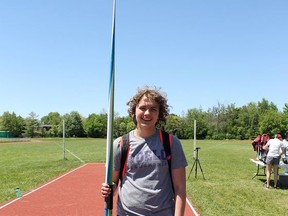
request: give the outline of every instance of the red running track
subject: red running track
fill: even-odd
[[[100,192],[101,183],[105,181],[105,164],[101,163],[89,163],[61,176],[34,190],[25,194],[21,197],[0,205],[0,215],[3,216],[99,216],[104,215],[104,202]],[[196,212],[187,199],[187,203],[185,212],[185,216],[197,216]],[[113,215],[117,215],[115,210],[116,204],[114,204]]]

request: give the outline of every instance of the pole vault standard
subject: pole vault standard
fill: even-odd
[[[84,161],[79,157],[72,152],[68,149],[66,147],[66,140],[65,136],[66,138],[65,127],[65,121],[63,118],[62,124],[63,136],[62,140],[63,154],[63,160],[66,160],[67,159],[67,155],[66,157],[67,153],[66,152],[70,153],[73,156],[78,159],[81,163],[85,163],[85,161]]]
[[[106,154],[106,183],[110,185],[111,189],[112,187],[112,180],[113,158],[113,131],[114,109],[114,96],[115,74],[115,27],[116,5],[116,0],[113,0],[112,27],[111,48],[111,54],[110,73],[108,101],[108,108],[107,129],[107,133]],[[104,216],[110,216],[112,215],[113,205],[113,193],[111,193],[109,197],[105,198],[104,205]]]
[[[194,160],[196,157],[196,151],[195,151],[197,146],[196,139],[196,120],[194,120]]]
[[[63,119],[62,123],[63,137],[63,158],[65,161],[66,157],[66,149],[65,134],[65,120]]]

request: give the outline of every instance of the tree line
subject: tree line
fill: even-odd
[[[277,133],[285,134],[288,130],[288,103],[285,103],[283,111],[279,111],[275,104],[263,98],[262,101],[256,103],[252,102],[241,107],[237,107],[233,104],[226,105],[218,103],[217,105],[205,111],[195,108],[189,109],[181,116],[174,114],[168,116],[166,125],[163,129],[175,135],[181,139],[189,139],[194,137],[194,120],[196,120],[196,139],[233,139],[242,140],[253,139],[259,134],[267,133],[270,137]],[[25,118],[18,116],[13,112],[11,113],[7,111],[0,116],[0,131],[10,131],[13,137],[63,137],[63,119],[65,123],[65,137],[80,137],[105,138],[107,133],[107,113],[91,114],[86,118],[76,111],[61,116],[58,112],[51,112],[47,115],[39,119],[36,113],[32,112]],[[115,113],[114,124],[114,138],[122,135],[133,129],[135,126],[129,116],[121,117]]]

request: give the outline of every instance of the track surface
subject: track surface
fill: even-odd
[[[89,163],[61,176],[34,190],[25,194],[20,198],[15,199],[0,205],[0,215],[3,216],[100,216],[104,215],[104,202],[100,192],[101,183],[105,181],[105,164],[99,163]],[[194,216],[197,214],[187,199],[187,203],[185,212],[185,216]],[[116,215],[116,203],[114,205],[113,215]]]

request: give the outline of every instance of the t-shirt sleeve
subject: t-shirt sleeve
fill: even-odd
[[[183,150],[182,145],[180,141],[177,137],[173,135],[172,137],[172,141],[171,152],[172,156],[171,165],[172,169],[174,169],[182,167],[186,167],[188,165],[185,154]]]
[[[120,171],[121,161],[121,152],[120,137],[116,139],[113,143],[113,169],[116,171]]]

